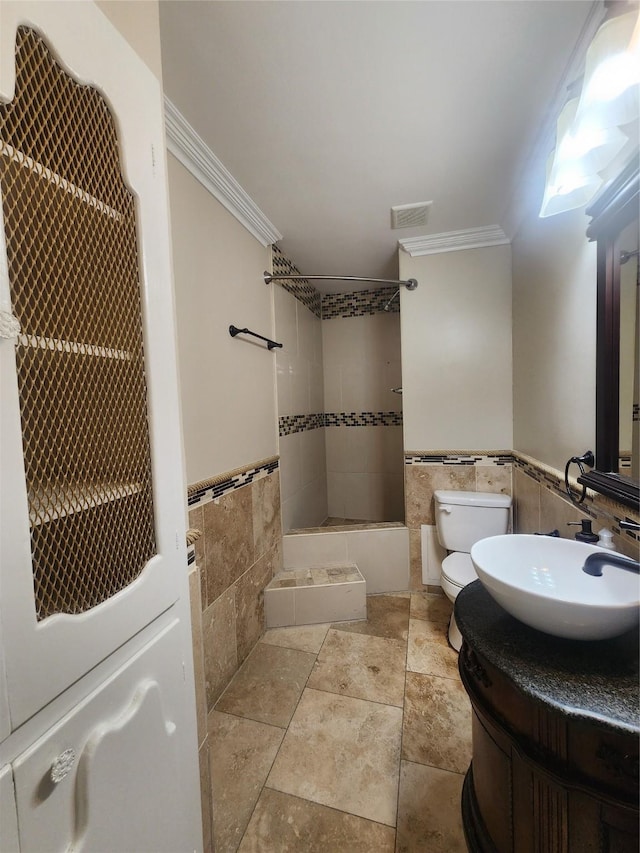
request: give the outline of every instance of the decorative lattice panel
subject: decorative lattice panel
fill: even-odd
[[[0,179],[13,311],[22,326],[16,351],[26,479],[28,490],[36,609],[39,620],[55,613],[81,613],[105,600],[134,581],[155,551],[150,452],[134,199],[122,180],[115,124],[105,102],[94,88],[77,84],[56,62],[41,37],[28,28],[19,28],[16,45],[16,90],[12,102],[0,106]]]

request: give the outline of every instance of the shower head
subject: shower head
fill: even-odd
[[[395,299],[400,293],[400,289],[398,289],[383,307],[383,310],[387,312],[390,310],[391,305]]]

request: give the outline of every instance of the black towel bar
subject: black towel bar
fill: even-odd
[[[248,334],[266,342],[269,350],[276,348],[282,348],[283,344],[274,341],[252,331],[247,328],[238,328],[233,325],[229,325],[229,334],[233,337],[239,334]]]

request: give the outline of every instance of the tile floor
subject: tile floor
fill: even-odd
[[[444,597],[420,593],[368,596],[368,621],[271,629],[257,644],[209,716],[215,853],[454,853],[466,853],[460,818],[460,788],[471,757],[471,708],[458,676],[456,655],[445,639],[451,604]]]

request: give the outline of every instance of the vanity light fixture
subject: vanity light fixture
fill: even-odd
[[[597,32],[587,51],[581,93],[570,98],[560,113],[556,129],[556,146],[547,163],[545,191],[540,213],[541,218],[584,206],[591,200],[602,184],[602,173],[625,147],[630,137],[622,130],[638,119],[640,92],[640,13],[634,11],[606,20]]]

